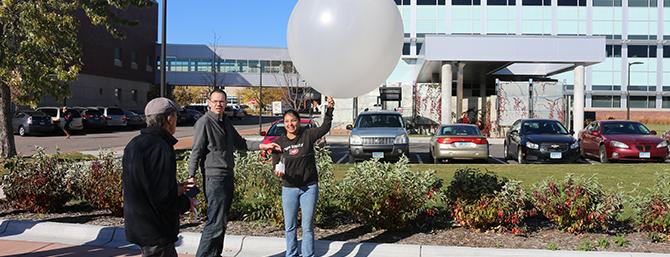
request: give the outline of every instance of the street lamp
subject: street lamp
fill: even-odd
[[[165,98],[166,80],[166,58],[165,60],[166,54],[166,26],[167,4],[167,0],[162,0],[162,27],[161,46],[160,79],[160,96]]]
[[[630,120],[630,89],[629,89],[631,82],[630,84],[631,78],[630,74],[631,66],[634,65],[643,64],[643,62],[629,62],[628,65],[627,73],[628,81],[626,89],[626,104],[627,108],[626,119],[629,120]]]
[[[259,69],[259,74],[260,72],[259,79],[259,94],[258,98],[259,114],[259,136],[262,132],[262,114],[263,108],[262,103],[262,99],[263,79],[263,65],[261,65],[262,60],[261,62],[260,60],[258,65]]]

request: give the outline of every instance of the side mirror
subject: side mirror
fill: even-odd
[[[261,133],[260,131],[260,136],[267,136],[267,132],[266,131],[262,131]]]
[[[349,123],[346,127],[347,130],[352,130],[353,128],[354,127],[350,124]]]
[[[657,131],[653,130],[649,133],[652,135],[657,135],[658,134]]]
[[[573,134],[574,136],[575,132],[574,130],[570,130],[569,132],[572,136]]]
[[[515,130],[511,130],[513,131],[510,131],[510,135],[518,135],[519,133],[519,132]]]

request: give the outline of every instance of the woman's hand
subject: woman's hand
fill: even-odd
[[[333,98],[331,96],[327,96],[326,99],[327,103],[327,107],[331,109],[334,108],[334,103],[335,105]]]
[[[276,151],[281,152],[281,148],[278,144],[274,143],[271,143],[267,144],[261,144],[259,145],[259,149],[264,151],[268,150],[272,150]]]

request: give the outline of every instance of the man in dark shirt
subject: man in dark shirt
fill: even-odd
[[[187,184],[178,184],[176,178],[176,156],[172,146],[178,141],[172,136],[175,132],[176,128],[178,106],[172,101],[166,98],[156,98],[149,102],[145,109],[146,120],[148,127],[129,142],[124,151],[123,160],[123,182],[125,233],[128,240],[140,246],[142,256],[176,257],[175,244],[179,230],[179,216],[188,210],[191,206],[191,200],[183,194],[186,189]]]
[[[279,150],[279,146],[275,144],[249,144],[236,130],[230,121],[225,117],[224,109],[227,105],[227,94],[221,90],[214,90],[209,94],[208,103],[209,111],[197,121],[194,127],[194,131],[192,151],[189,162],[189,183],[195,183],[194,177],[197,169],[202,166],[204,170],[204,189],[207,200],[207,222],[203,230],[199,246],[196,253],[196,257],[211,256],[221,256],[228,217],[234,191],[234,159],[233,154],[235,150],[246,151],[250,149],[258,149],[265,150],[272,149]]]

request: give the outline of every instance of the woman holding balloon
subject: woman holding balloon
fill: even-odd
[[[274,151],[272,160],[275,167],[275,175],[282,177],[282,203],[284,218],[286,247],[286,257],[299,257],[297,242],[297,216],[299,207],[302,215],[302,245],[301,249],[303,257],[314,256],[314,215],[319,194],[318,179],[314,147],[316,142],[328,133],[331,127],[334,104],[332,97],[327,97],[327,107],[323,123],[320,127],[307,129],[300,126],[300,114],[293,110],[289,110],[284,113],[283,118],[286,134],[280,137],[276,142],[283,150],[279,153]]]

